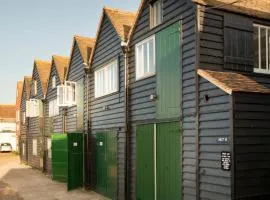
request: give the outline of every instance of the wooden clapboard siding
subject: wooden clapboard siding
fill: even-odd
[[[206,80],[200,77],[199,84],[199,121],[199,165],[199,170],[200,174],[199,179],[199,192],[200,190],[199,198],[202,199],[216,200],[217,199],[222,200],[222,199],[226,200],[231,198],[231,171],[222,171],[221,166],[221,151],[231,152],[231,146],[232,141],[230,138],[230,132],[231,128],[230,119],[231,116],[230,111],[230,97],[229,95]],[[219,137],[228,138],[229,142],[225,144],[220,144],[216,141]],[[208,95],[209,99],[208,101],[203,100],[205,95]]]
[[[77,82],[80,80],[84,79],[84,71],[83,64],[84,62],[78,46],[77,42],[75,42],[71,58],[68,74],[66,80],[67,81]],[[66,116],[67,122],[66,120],[67,128],[66,132],[77,132],[77,107],[76,105],[67,108],[67,118]],[[62,120],[58,119],[54,122],[56,123],[55,125],[58,129],[61,127],[63,127],[58,124]],[[83,97],[84,96],[80,97],[83,98]],[[80,132],[82,131],[81,129]]]
[[[181,121],[183,128],[183,170],[182,175],[183,199],[191,200],[196,198],[196,146],[195,142],[196,134],[196,110],[195,79],[196,59],[195,55],[196,37],[195,25],[196,21],[195,12],[195,5],[189,1],[183,0],[179,1],[169,0],[163,0],[163,23],[159,26],[151,30],[149,27],[149,4],[147,0],[143,6],[143,7],[130,42],[130,52],[128,57],[129,63],[129,70],[130,92],[129,96],[130,114],[130,120],[132,124],[131,131],[131,158],[129,158],[131,163],[130,172],[131,174],[129,188],[130,186],[131,199],[136,199],[136,125],[142,123],[150,123],[156,121],[156,103],[150,100],[150,95],[156,93],[156,77],[154,76],[144,79],[136,81],[135,78],[135,45],[139,42],[156,33],[164,29],[170,25],[180,20],[181,20],[182,30],[182,52],[181,56],[182,62],[182,76],[182,110],[181,117],[183,117],[183,121]]]
[[[269,190],[270,184],[270,95],[243,93],[236,93],[234,96],[234,132],[235,174],[235,199],[270,199],[270,194]]]
[[[22,155],[22,151],[20,151],[20,155],[23,162],[24,161],[26,163],[28,162],[27,155],[28,148],[27,147],[28,128],[28,127],[28,118],[25,119],[25,123],[24,125],[22,119],[20,122],[21,129],[20,127],[20,141],[24,141],[25,143],[25,148],[26,146],[25,152],[25,156]],[[26,86],[25,81],[23,85],[22,96],[20,108],[20,116],[21,120],[23,116],[23,112],[26,112],[26,103],[27,99]],[[20,148],[22,148],[22,142],[20,142]]]
[[[28,127],[28,153],[28,164],[33,167],[36,168],[41,169],[40,160],[41,147],[40,144],[42,139],[41,137],[42,135],[41,134],[42,124],[40,118],[41,117],[31,117],[27,119],[29,120]],[[32,76],[32,80],[36,80],[37,82],[37,93],[38,94],[34,95],[32,89],[30,91],[30,99],[32,98],[36,99],[40,99],[40,100],[44,98],[44,94],[43,93],[40,79],[36,66],[34,66],[33,74]],[[37,156],[34,156],[33,153],[33,145],[32,141],[33,139],[37,139]]]
[[[123,54],[121,48],[121,41],[108,16],[105,13],[100,29],[100,33],[97,39],[95,52],[93,56],[92,71],[89,75],[89,93],[91,105],[90,115],[91,127],[91,135],[95,138],[96,132],[109,130],[117,132],[117,178],[117,199],[125,199],[125,142],[124,115],[124,94],[125,90],[124,85],[124,61]],[[118,60],[119,72],[119,91],[116,92],[103,97],[95,98],[94,90],[95,86],[95,79],[94,74],[97,69],[103,66],[107,63],[116,59]],[[96,178],[95,172],[92,172],[92,179]],[[105,105],[109,107],[108,111],[104,109]],[[93,160],[95,157],[93,154]],[[95,180],[92,180],[93,183]],[[95,143],[92,145],[96,145]]]

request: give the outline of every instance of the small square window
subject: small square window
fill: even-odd
[[[153,28],[159,25],[160,23],[161,25],[162,19],[162,0],[155,0],[157,1],[153,1],[150,5],[150,28]]]
[[[49,102],[49,117],[51,117],[59,115],[59,108],[57,104],[57,99],[50,101]]]
[[[56,88],[56,77],[54,75],[52,78],[52,89]]]
[[[38,155],[37,152],[37,139],[33,139],[32,142],[33,147],[31,148],[33,148],[32,153],[33,156],[37,156]]]
[[[33,80],[32,91],[33,89],[33,95],[36,96],[37,94],[37,81],[35,80]]]
[[[144,78],[151,76],[155,74],[155,36],[152,36],[141,42],[136,45],[136,80]]]

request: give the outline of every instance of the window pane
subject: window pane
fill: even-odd
[[[157,1],[156,6],[156,25],[159,25],[161,22],[161,1]]]
[[[149,71],[150,73],[154,73],[155,72],[154,63],[154,42],[152,38],[149,42]]]
[[[143,71],[144,73],[148,73],[149,72],[148,67],[148,52],[147,43],[144,43],[143,46],[143,67],[144,65]]]
[[[143,61],[142,63],[143,59],[142,45],[140,45],[139,47],[138,45],[138,49],[137,53],[138,51],[137,58],[137,74],[139,78],[143,73],[143,69],[142,71],[143,67]]]
[[[254,55],[254,68],[259,68],[259,46],[258,27],[254,27],[253,41]]]
[[[266,42],[266,29],[264,28],[260,28],[260,33],[261,49],[261,69],[266,69],[266,45],[267,45]]]

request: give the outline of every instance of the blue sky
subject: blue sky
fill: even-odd
[[[32,75],[33,59],[40,59],[49,60],[53,54],[69,56],[74,34],[78,34],[84,36],[95,37],[102,9],[105,5],[109,7],[123,9],[129,11],[137,11],[141,0],[51,0],[9,0],[0,2],[0,80],[0,104],[5,103],[15,103],[16,84],[18,80],[22,80],[25,75]]]

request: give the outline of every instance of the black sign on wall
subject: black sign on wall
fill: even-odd
[[[222,170],[226,171],[230,171],[231,167],[231,153],[229,152],[221,152],[221,166]]]

